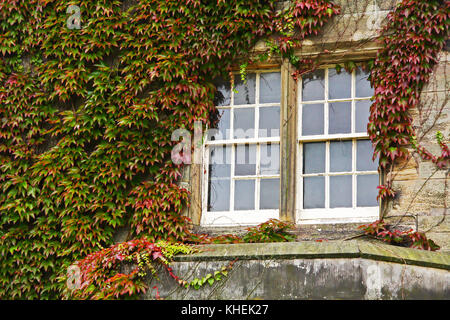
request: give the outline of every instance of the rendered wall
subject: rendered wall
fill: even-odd
[[[211,286],[207,284],[197,290],[182,288],[162,270],[159,275],[159,280],[153,279],[149,280],[149,288],[157,286],[161,298],[182,300],[221,299],[450,299],[450,254],[423,251],[361,241],[342,242],[336,241],[324,243],[311,242],[289,243],[215,245],[203,246],[203,252],[191,256],[179,256],[172,266],[174,273],[184,279],[200,278],[225,266],[232,260],[238,259],[227,277]],[[154,299],[156,290],[151,288],[143,298]]]

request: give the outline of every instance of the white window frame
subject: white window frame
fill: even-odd
[[[356,97],[356,71],[353,70],[351,76],[351,97],[343,99],[328,99],[328,78],[329,68],[334,68],[336,65],[331,64],[320,67],[325,70],[325,95],[324,100],[307,101],[305,104],[324,104],[324,135],[316,135],[302,136],[302,111],[303,107],[302,96],[302,77],[297,81],[297,99],[298,113],[297,126],[298,130],[297,143],[297,166],[296,181],[297,185],[296,206],[296,224],[303,224],[349,223],[371,222],[379,218],[380,206],[372,207],[356,207],[356,201],[357,197],[356,174],[360,175],[367,174],[378,174],[380,180],[381,176],[377,171],[356,171],[356,141],[361,139],[365,140],[370,138],[367,132],[361,133],[355,133],[355,102],[370,99],[370,97]],[[329,176],[345,175],[352,176],[352,208],[329,208]],[[309,209],[303,209],[303,177],[312,177],[315,176],[325,176],[325,208]],[[329,103],[336,102],[348,102],[351,101],[351,133],[343,134],[328,134],[329,116]],[[330,141],[352,141],[352,172],[330,172],[329,163],[330,153],[329,149]],[[325,173],[319,173],[303,174],[303,144],[307,142],[326,142],[325,155]]]
[[[209,141],[205,135],[202,146],[202,168],[201,172],[202,176],[202,213],[200,223],[201,227],[210,227],[251,226],[259,224],[273,218],[279,219],[279,209],[259,209],[260,195],[260,185],[261,177],[268,178],[276,178],[280,179],[281,173],[281,148],[280,151],[280,173],[277,175],[260,175],[260,145],[269,143],[281,145],[281,118],[280,121],[280,129],[278,137],[259,137],[259,108],[279,106],[281,116],[281,102],[259,104],[260,76],[263,73],[281,72],[280,68],[274,69],[248,71],[248,73],[256,74],[255,85],[255,104],[234,105],[234,89],[231,90],[230,106],[217,106],[218,110],[225,109],[230,109],[230,139]],[[209,154],[209,146],[241,145],[243,144],[256,145],[256,174],[251,176],[234,176],[235,162],[235,147],[231,147],[230,198],[230,211],[208,211]],[[255,210],[234,210],[234,204],[235,180],[250,178],[255,179]],[[234,139],[234,110],[242,108],[251,108],[252,106],[255,111],[255,133],[254,138],[244,138]]]

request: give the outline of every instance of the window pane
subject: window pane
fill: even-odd
[[[321,173],[325,172],[325,142],[319,142],[317,143],[305,143],[303,146],[304,150],[303,165],[303,171],[305,174],[312,173]]]
[[[255,194],[255,180],[235,180],[235,187],[234,210],[254,210],[255,208],[254,204]]]
[[[279,162],[280,153],[279,144],[260,144],[260,175],[275,175],[279,174],[279,167],[280,163]]]
[[[280,107],[265,107],[263,108],[259,108],[259,137],[274,137],[279,136],[280,128]]]
[[[303,205],[305,209],[316,208],[325,208],[325,177],[305,177],[303,187],[303,197],[304,205]]]
[[[215,96],[214,102],[216,106],[226,106],[230,105],[231,101],[231,85],[230,81],[226,81],[222,79],[218,79],[217,81],[216,79],[216,86],[217,90]]]
[[[352,176],[348,175],[344,176],[330,176],[330,208],[345,207],[352,207]]]
[[[260,73],[260,103],[276,103],[280,102],[281,94],[281,72],[275,72],[273,73]]]
[[[278,209],[279,205],[279,179],[262,179],[260,182],[260,209]]]
[[[355,83],[356,89],[356,97],[372,97],[374,93],[373,87],[372,89],[369,79],[368,81],[369,72],[365,71],[364,72],[361,68],[357,68],[356,71]]]
[[[246,144],[244,145],[236,145],[235,154],[235,175],[256,175],[256,145],[250,145]]]
[[[359,101],[356,101],[355,104],[355,131],[358,132],[367,132],[367,125],[369,121],[370,111],[370,107],[372,103],[370,100],[363,100]]]
[[[329,134],[344,133],[351,133],[351,102],[336,102],[329,104]]]
[[[317,135],[324,134],[324,104],[304,104],[302,107],[302,135]]]
[[[255,111],[254,108],[244,108],[240,109],[234,109],[234,138],[253,138],[254,136]]]
[[[218,115],[219,119],[216,125],[215,126],[208,130],[208,140],[214,141],[215,140],[222,140],[229,139],[230,122],[230,110],[228,109],[219,109],[218,111]]]
[[[210,147],[209,162],[209,177],[230,177],[231,161],[231,147],[221,146],[215,147]]]
[[[370,140],[358,140],[357,143],[357,171],[376,171],[378,167],[378,161],[372,161],[373,152],[372,143]]]
[[[329,99],[336,99],[351,98],[351,73],[344,71],[337,73],[336,69],[329,69]]]
[[[348,172],[352,171],[352,141],[338,141],[336,142],[330,142],[330,172]]]
[[[324,90],[325,86],[324,75],[325,74],[323,69],[320,69],[313,72],[307,74],[302,77],[302,100],[305,101],[320,100],[324,100]]]
[[[246,74],[246,83],[243,82],[240,75],[235,75],[235,79],[234,105],[251,104],[255,104],[255,90],[256,76],[253,72],[252,74]]]
[[[230,189],[230,179],[223,179],[219,180],[208,180],[208,211],[229,211]]]
[[[378,206],[377,199],[377,193],[378,195],[377,187],[379,184],[379,180],[378,175],[357,175],[357,207],[366,206]]]

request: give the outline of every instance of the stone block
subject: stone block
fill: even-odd
[[[436,244],[440,246],[440,248],[438,252],[445,253],[450,253],[450,232],[427,232],[426,234],[427,238],[433,240]]]
[[[252,243],[230,244],[218,244],[199,246],[200,252],[189,256],[177,256],[175,261],[209,261],[228,260],[230,261],[235,259],[242,260],[259,259],[257,260],[284,259],[328,257],[326,258],[339,257],[353,257],[358,256],[359,252],[356,242],[331,241],[322,243],[307,241],[302,242],[268,243]]]
[[[429,79],[428,84],[424,87],[424,91],[446,91],[450,90],[450,55],[447,51],[442,51],[439,56],[439,62],[435,67]]]
[[[413,214],[427,212],[435,208],[444,208],[445,202],[450,203],[450,193],[445,190],[445,183],[446,179],[416,179],[418,180],[398,181],[393,181],[393,189],[397,192],[397,196],[393,203],[393,209],[390,214],[402,213]]]

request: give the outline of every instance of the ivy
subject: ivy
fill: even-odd
[[[417,249],[435,251],[441,248],[432,240],[427,238],[425,234],[421,232],[415,232],[411,229],[404,231],[397,229],[392,228],[392,227],[382,220],[378,220],[374,222],[366,225],[362,225],[357,228],[361,229],[365,235],[378,239],[387,243],[399,246],[415,248]]]
[[[397,161],[408,157],[408,145],[412,146],[419,155],[425,160],[430,160],[442,169],[450,167],[450,153],[442,138],[437,140],[443,152],[440,156],[435,156],[417,143],[412,125],[410,110],[419,104],[421,91],[429,79],[433,67],[437,62],[438,54],[443,48],[448,37],[450,16],[450,1],[403,0],[388,16],[388,22],[383,30],[380,40],[382,47],[372,65],[370,78],[372,85],[375,89],[374,102],[371,106],[369,123],[367,129],[374,146],[374,160],[378,155],[381,168],[389,168]],[[379,199],[388,199],[394,197],[395,193],[392,189],[391,180],[379,187]]]
[[[188,191],[179,184],[182,166],[172,163],[170,156],[174,143],[170,137],[174,129],[183,128],[193,131],[194,122],[200,120],[205,125],[214,120],[214,79],[220,76],[226,79],[234,67],[250,56],[249,52],[259,39],[274,41],[274,52],[292,57],[292,51],[306,36],[316,34],[337,9],[327,0],[298,0],[286,11],[276,11],[274,0],[261,1],[257,0],[209,1],[194,0],[86,1],[9,0],[0,2],[0,184],[0,299],[53,299],[62,297],[66,289],[65,275],[69,265],[86,257],[94,264],[96,254],[107,257],[106,273],[85,273],[89,284],[80,292],[80,297],[105,298],[132,296],[144,290],[141,282],[132,283],[140,271],[127,275],[112,272],[118,260],[112,254],[120,249],[111,245],[118,228],[129,227],[129,238],[148,241],[132,244],[151,252],[161,252],[150,244],[162,240],[169,242],[188,241],[193,238],[189,231],[189,220],[181,215],[188,202]],[[154,261],[151,255],[132,256],[143,267]],[[68,27],[77,21],[73,14],[78,11],[80,15],[79,28]],[[84,271],[90,268],[85,260]]]
[[[228,265],[223,267],[219,270],[216,270],[213,274],[209,273],[205,276],[200,278],[194,278],[193,280],[189,281],[178,279],[179,284],[187,289],[191,287],[197,290],[199,289],[206,284],[210,284],[208,285],[211,286],[216,282],[221,281],[223,277],[227,277],[229,272],[232,268],[234,264],[237,260],[232,260]]]
[[[255,59],[257,61],[265,60],[272,55],[278,55],[290,62],[297,71],[293,75],[296,80],[300,74],[300,69],[305,69],[305,65],[311,64],[308,59],[302,59],[295,55],[295,50],[301,47],[303,41],[306,37],[320,34],[320,32],[324,25],[331,17],[340,13],[340,8],[330,1],[306,0],[308,1],[293,1],[293,4],[286,9],[282,10],[277,13],[274,25],[276,36],[271,37],[266,40],[266,45],[269,49],[268,52],[259,54]]]
[[[100,250],[87,256],[75,265],[76,272],[67,276],[63,276],[61,280],[71,283],[64,291],[64,298],[69,299],[87,299],[98,300],[122,298],[134,298],[138,295],[143,293],[147,290],[146,277],[150,271],[153,276],[157,277],[157,268],[162,265],[173,278],[180,282],[181,280],[173,274],[170,264],[173,256],[179,253],[184,254],[190,254],[198,250],[191,246],[184,244],[170,244],[163,241],[154,243],[144,239],[137,239],[130,241],[117,244],[105,249]],[[130,270],[119,272],[128,266]]]
[[[269,219],[269,220],[254,227],[249,227],[244,235],[240,236],[232,234],[225,234],[214,237],[209,236],[205,234],[198,234],[192,235],[190,241],[193,243],[209,244],[214,243],[253,243],[276,242],[290,242],[295,240],[296,236],[291,232],[294,228],[294,224],[285,222],[275,219]]]
[[[296,78],[316,63],[297,58],[293,52],[307,36],[319,34],[323,25],[340,10],[328,0],[295,0],[286,10],[276,11],[274,0],[203,1],[199,0],[82,1],[11,0],[0,2],[0,184],[0,299],[55,299],[66,295],[65,273],[73,261],[80,261],[87,285],[78,293],[80,298],[106,298],[131,297],[146,290],[138,275],[177,250],[166,245],[164,254],[156,241],[196,241],[189,231],[189,220],[181,215],[188,202],[189,192],[178,184],[182,167],[173,163],[170,158],[172,148],[171,133],[179,127],[193,131],[194,122],[200,120],[205,125],[214,120],[214,78],[227,76],[238,65],[252,62],[249,52],[259,39],[265,39],[271,49],[254,60],[264,60],[273,54],[289,60],[297,69]],[[382,40],[384,45],[373,64],[371,78],[375,93],[368,130],[383,168],[406,155],[406,146],[414,135],[408,110],[417,104],[422,89],[448,36],[449,1],[404,0],[390,16]],[[124,249],[139,268],[129,274],[116,272]],[[420,145],[417,149],[423,157],[427,156],[439,166],[447,166],[450,152],[441,138],[442,156],[432,158]],[[130,228],[130,237],[137,239],[123,247],[113,245],[115,232],[125,226]],[[80,29],[68,27],[69,5],[79,5]],[[247,241],[255,241],[261,234],[249,232]],[[284,241],[291,239],[282,232],[283,239],[274,234],[268,238]],[[393,195],[390,186],[380,186],[387,196]]]

